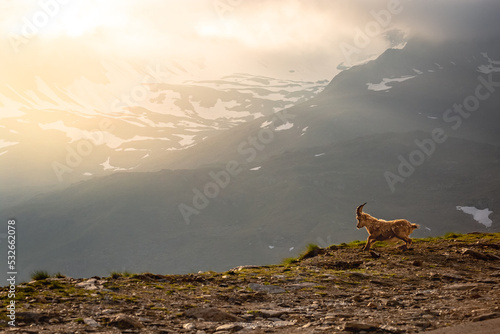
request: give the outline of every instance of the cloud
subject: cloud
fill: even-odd
[[[299,79],[329,79],[335,74],[340,63],[348,64],[373,57],[411,37],[419,37],[437,40],[498,36],[499,32],[500,3],[496,0],[420,0],[416,1],[402,0],[373,1],[369,0],[238,0],[184,0],[181,7],[176,0],[106,0],[74,0],[65,5],[60,5],[60,10],[21,47],[19,52],[14,52],[8,36],[13,33],[21,34],[26,20],[32,20],[36,12],[44,11],[38,0],[4,1],[0,19],[0,33],[3,51],[0,57],[0,63],[8,64],[11,73],[16,73],[15,67],[29,67],[31,73],[44,72],[36,64],[46,68],[57,67],[63,59],[77,59],[98,66],[99,59],[115,59],[140,61],[144,63],[180,63],[187,68],[196,68],[196,74],[214,78],[234,72],[248,72],[279,77],[287,76]],[[72,70],[68,64],[63,75],[71,76]],[[73,68],[73,76],[81,76],[81,69]]]
[[[490,38],[494,36],[498,36],[500,32],[500,26],[498,18],[500,17],[500,2],[493,0],[478,0],[474,1],[462,0],[444,0],[440,1],[424,0],[411,2],[408,6],[410,10],[403,12],[400,19],[405,24],[411,28],[412,35],[429,39],[449,40],[479,38]]]

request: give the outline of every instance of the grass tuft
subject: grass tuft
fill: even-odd
[[[126,272],[112,272],[110,273],[110,277],[113,279],[117,279],[121,277],[131,277],[133,274],[129,272],[125,271]]]
[[[319,254],[320,254],[321,249],[322,248],[317,245],[313,244],[308,244],[306,250],[299,256],[299,260],[303,260],[309,258],[317,256]]]
[[[34,271],[31,275],[31,279],[36,281],[43,280],[44,280],[51,277],[51,276],[47,271],[43,270],[36,270],[38,271]]]

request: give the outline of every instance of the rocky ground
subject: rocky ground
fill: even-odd
[[[242,266],[223,273],[207,272],[186,275],[122,274],[86,279],[55,277],[37,280],[16,286],[16,327],[8,326],[7,306],[10,301],[7,288],[0,289],[0,298],[3,303],[0,315],[0,331],[23,333],[233,333],[414,333],[466,323],[500,318],[500,234],[451,235],[441,238],[416,239],[411,250],[403,251],[394,245],[376,244],[371,252],[360,251],[365,242],[335,245],[325,249],[312,247],[298,259],[288,259],[284,264],[271,266]]]

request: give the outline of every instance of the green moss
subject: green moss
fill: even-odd
[[[170,312],[168,308],[164,307],[159,307],[153,306],[148,309],[153,310],[161,311],[165,312],[167,314],[171,313]]]
[[[64,290],[65,288],[65,286],[60,284],[60,283],[56,281],[52,281],[48,284],[48,288],[52,290]]]
[[[461,237],[462,235],[450,232],[451,233],[446,233],[443,238],[446,239],[455,239]]]
[[[349,248],[359,248],[361,246],[366,244],[366,241],[357,240],[346,243],[342,243],[339,245],[340,247]]]
[[[300,261],[296,258],[291,257],[289,258],[285,258],[282,262],[283,265],[291,265],[296,263]]]

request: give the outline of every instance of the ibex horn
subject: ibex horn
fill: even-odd
[[[367,204],[366,201],[365,203],[357,207],[356,212],[358,216],[362,213],[362,210],[363,206]]]

